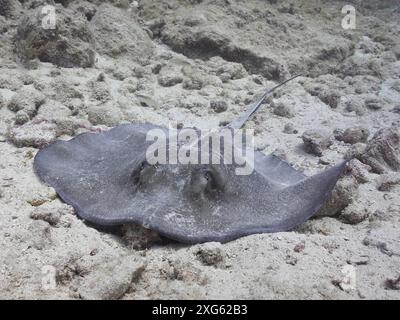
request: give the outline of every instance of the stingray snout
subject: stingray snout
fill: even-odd
[[[188,185],[187,190],[190,194],[203,198],[210,197],[215,197],[219,193],[224,192],[225,188],[227,182],[220,169],[210,166],[206,166],[198,168],[193,168],[190,173],[190,181]]]

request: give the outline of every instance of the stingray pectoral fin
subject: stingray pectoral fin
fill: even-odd
[[[284,198],[290,198],[292,203],[295,204],[295,208],[277,228],[282,230],[289,230],[303,223],[318,212],[329,199],[336,184],[346,168],[347,162],[342,163],[313,176],[307,178],[289,187],[285,188],[281,196]]]

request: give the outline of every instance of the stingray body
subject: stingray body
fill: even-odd
[[[162,235],[181,242],[190,243],[198,243],[210,241],[226,242],[242,236],[257,233],[285,231],[296,227],[314,215],[323,205],[329,197],[346,164],[343,163],[311,177],[307,177],[274,155],[268,155],[255,151],[254,156],[254,170],[249,175],[237,175],[234,164],[202,164],[149,164],[146,157],[146,151],[152,143],[145,138],[151,129],[168,130],[151,124],[125,124],[101,133],[84,133],[68,141],[57,141],[39,151],[35,158],[34,169],[42,181],[54,188],[63,200],[74,207],[81,218],[100,225],[117,225],[129,223],[136,223],[156,231]],[[230,124],[231,128],[241,128],[245,122],[260,106],[255,103],[246,113]]]

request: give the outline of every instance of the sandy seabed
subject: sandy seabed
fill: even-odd
[[[345,299],[400,299],[400,293],[400,56],[400,7],[397,1],[312,1],[212,0],[82,1],[0,0],[0,299]],[[307,175],[314,174],[349,158],[351,170],[340,181],[330,202],[316,217],[290,232],[250,235],[225,244],[215,243],[185,245],[172,242],[138,226],[103,229],[86,223],[77,217],[72,207],[63,203],[52,189],[40,183],[31,166],[38,149],[57,139],[68,139],[82,132],[104,130],[122,123],[148,122],[160,125],[196,126],[200,128],[218,127],[232,120],[268,88],[294,74],[304,75],[278,91],[246,126],[255,130],[256,147],[267,154],[274,153]],[[44,5],[55,5],[57,29],[50,31],[42,27]],[[356,10],[356,29],[344,29],[342,7],[351,4]]]

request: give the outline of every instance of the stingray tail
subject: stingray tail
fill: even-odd
[[[271,89],[267,90],[260,99],[256,102],[250,105],[245,112],[244,112],[237,118],[231,122],[231,123],[227,126],[234,129],[238,129],[242,128],[247,121],[249,119],[255,114],[262,104],[265,99],[271,95],[274,91],[287,83],[292,80],[302,75],[300,74],[299,74],[284,81],[277,85]]]

